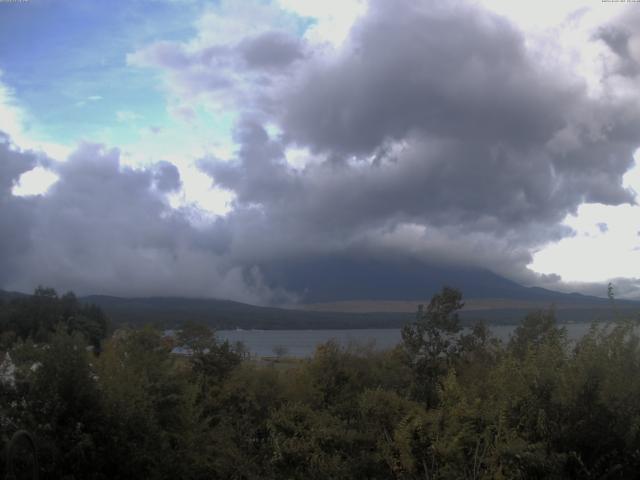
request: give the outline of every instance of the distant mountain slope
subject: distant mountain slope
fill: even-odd
[[[582,310],[595,308],[610,309],[610,305],[608,301],[603,302],[602,299],[596,298],[592,301],[585,300],[575,301],[571,296],[554,301],[545,300],[485,299],[464,299],[464,312],[490,312],[496,310],[531,310],[548,308],[552,305],[557,310],[564,310],[571,309]],[[359,313],[382,312],[415,312],[418,304],[429,304],[429,298],[420,301],[360,300],[293,305],[288,308],[320,312],[338,312]],[[640,303],[628,302],[616,302],[616,307],[626,309],[635,307],[640,309]]]
[[[114,322],[138,325],[149,323],[157,324],[167,327],[175,327],[186,321],[195,321],[208,324],[218,329],[334,329],[399,327],[414,318],[414,314],[405,312],[389,313],[358,313],[314,312],[266,307],[262,307],[226,300],[159,297],[145,298],[124,298],[93,295],[81,298],[82,301],[100,306]]]
[[[567,294],[536,287],[526,287],[484,269],[429,265],[411,260],[395,260],[368,258],[342,258],[329,257],[322,259],[302,260],[263,266],[264,274],[268,283],[299,294],[305,304],[360,300],[413,301],[429,298],[446,284],[461,290],[465,298],[526,300],[535,301],[607,304],[607,298],[592,297],[576,293]],[[603,296],[607,293],[603,284]]]
[[[481,319],[489,323],[517,323],[531,310],[548,307],[555,304],[559,321],[588,321],[611,318],[613,314],[608,299],[574,293],[568,294],[535,287],[525,287],[486,270],[432,266],[406,261],[382,261],[367,259],[358,260],[351,258],[346,260],[304,261],[265,268],[265,281],[269,284],[299,293],[304,303],[292,305],[287,308],[261,307],[227,300],[163,297],[141,298],[126,298],[98,295],[83,297],[82,301],[99,305],[116,324],[128,323],[134,325],[150,323],[168,327],[174,327],[189,320],[206,323],[218,329],[333,329],[398,327],[413,319],[418,303],[425,303],[445,285],[459,288],[463,293],[466,305],[460,317],[467,322]],[[640,310],[640,302],[617,301],[616,305],[625,316],[634,315]],[[0,291],[0,298],[14,298],[23,294]]]
[[[5,301],[10,300],[15,298],[19,298],[28,296],[29,295],[23,293],[17,292],[8,291],[0,290],[0,301]]]
[[[127,323],[133,325],[152,323],[166,328],[175,327],[188,320],[205,323],[217,329],[346,329],[369,328],[398,328],[414,319],[417,303],[410,309],[409,301],[404,311],[376,311],[372,312],[286,309],[256,306],[224,300],[171,298],[162,297],[150,298],[123,298],[104,296],[88,296],[81,300],[99,305],[116,324]],[[530,311],[550,306],[543,302],[526,304],[502,303],[498,302],[484,308],[463,310],[460,317],[466,324],[481,320],[489,324],[518,324]],[[555,312],[560,322],[586,322],[612,319],[615,315],[609,304],[568,304]],[[626,316],[636,316],[640,311],[640,304],[632,303],[620,309],[620,313]]]

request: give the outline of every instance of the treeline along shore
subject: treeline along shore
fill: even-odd
[[[208,326],[186,321],[175,337],[168,337],[155,327],[113,328],[101,308],[41,287],[32,295],[0,300],[0,446],[5,449],[15,431],[28,431],[35,440],[40,478],[61,479],[495,479],[565,479],[636,478],[640,467],[640,344],[636,320],[615,314],[611,323],[597,323],[579,340],[572,343],[550,309],[527,314],[508,341],[496,340],[482,323],[463,330],[458,315],[464,303],[460,291],[445,287],[403,325],[401,344],[384,352],[356,344],[345,347],[330,341],[319,345],[311,358],[294,359],[283,356],[265,363],[247,355],[242,346],[220,341]],[[25,452],[19,464],[24,473],[35,465]],[[176,347],[188,349],[189,356],[172,354]]]

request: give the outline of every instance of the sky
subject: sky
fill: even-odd
[[[30,292],[38,283],[83,294],[168,295],[227,298],[255,303],[288,303],[305,300],[305,288],[291,287],[291,266],[306,262],[310,273],[327,259],[345,259],[344,268],[366,264],[366,260],[485,269],[527,286],[605,295],[607,282],[613,282],[617,297],[640,298],[640,3],[607,1],[405,0],[234,0],[134,0],[116,3],[105,0],[26,0],[0,3],[0,288]]]

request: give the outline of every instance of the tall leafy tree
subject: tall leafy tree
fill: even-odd
[[[402,336],[403,344],[416,377],[415,394],[419,399],[425,401],[428,406],[434,406],[437,402],[437,389],[438,379],[445,374],[453,359],[458,353],[461,328],[458,313],[464,305],[461,292],[454,288],[444,287],[440,293],[433,296],[426,309],[420,306],[416,316],[416,321],[405,326],[402,330]]]

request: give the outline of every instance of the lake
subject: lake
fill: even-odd
[[[282,346],[287,356],[304,357],[311,356],[318,345],[333,338],[342,345],[346,345],[352,342],[363,344],[373,343],[377,349],[384,349],[391,348],[401,341],[400,329],[353,329],[349,330],[220,330],[216,332],[218,337],[222,340],[228,340],[232,343],[242,341],[252,354],[258,356],[274,356],[277,348]],[[569,340],[579,340],[588,330],[591,323],[573,323],[565,325]],[[518,325],[498,325],[490,327],[493,335],[506,342]]]

